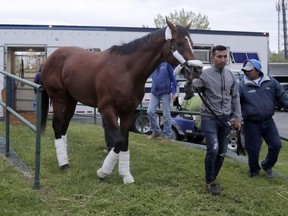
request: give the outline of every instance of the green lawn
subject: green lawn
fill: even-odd
[[[48,122],[46,134],[42,136],[41,155],[41,173],[40,177],[41,189],[37,190],[32,189],[34,179],[26,177],[19,171],[14,169],[4,157],[0,156],[0,215],[116,215],[129,215],[133,216],[150,215],[182,215],[273,215],[287,215],[288,209],[288,178],[278,177],[271,179],[264,178],[264,172],[260,179],[252,179],[247,177],[247,165],[230,158],[226,158],[218,179],[222,192],[221,196],[212,196],[206,192],[204,178],[204,159],[205,151],[176,143],[166,143],[147,140],[144,136],[130,132],[131,171],[135,179],[135,184],[129,185],[124,185],[115,168],[113,175],[103,181],[97,180],[96,171],[101,166],[105,156],[102,150],[105,146],[102,128],[94,125],[88,125],[72,122],[68,131],[69,158],[71,167],[69,171],[63,172],[59,170],[55,154],[53,133],[51,127],[51,122]],[[11,130],[12,135],[11,146],[23,161],[33,170],[35,165],[35,142],[34,133],[29,129],[20,125],[12,125]],[[283,148],[274,170],[288,176],[288,143],[283,141]],[[1,121],[0,128],[0,135],[4,136],[5,130]],[[267,150],[266,145],[263,145],[261,160]]]

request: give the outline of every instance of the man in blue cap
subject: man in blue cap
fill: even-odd
[[[276,162],[277,162],[279,153],[282,146],[280,137],[275,123],[272,117],[275,112],[275,103],[277,102],[288,109],[288,95],[283,89],[278,81],[272,77],[264,73],[263,74],[261,63],[255,59],[251,59],[244,62],[242,70],[245,74],[244,78],[239,83],[239,88],[241,107],[244,124],[245,147],[248,155],[248,162],[249,168],[248,177],[258,177],[261,169],[262,168],[265,172],[266,176],[270,178],[274,176],[272,169]],[[268,152],[265,159],[261,163],[261,167],[259,164],[259,156],[262,143],[262,137],[268,146]]]

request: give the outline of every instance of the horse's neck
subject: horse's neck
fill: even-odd
[[[164,56],[163,55],[163,49],[166,43],[166,41],[162,39],[154,39],[156,40],[152,40],[146,45],[148,46],[143,47],[141,52],[140,52],[135,55],[131,56],[130,60],[133,62],[132,71],[134,71],[134,79],[138,81],[140,83],[145,83],[149,77],[153,72],[160,64],[163,60]]]

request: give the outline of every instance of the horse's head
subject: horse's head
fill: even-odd
[[[177,25],[172,24],[166,17],[166,21],[167,25],[165,32],[165,37],[169,45],[169,53],[172,53],[172,55],[168,55],[168,61],[174,66],[179,65],[175,69],[175,74],[184,73],[184,77],[188,80],[199,77],[202,72],[203,65],[201,61],[197,60],[193,51],[193,43],[191,39],[189,34],[189,30],[191,25],[191,21],[187,26],[184,27]]]

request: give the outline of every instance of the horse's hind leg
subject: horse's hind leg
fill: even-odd
[[[67,131],[71,120],[75,112],[76,107],[77,103],[78,102],[73,99],[66,101],[65,107],[64,118],[63,125],[61,133],[61,137],[65,144],[67,145]]]
[[[68,128],[69,124],[70,121],[74,113],[76,105],[77,102],[73,100],[68,100],[64,103],[61,103],[53,101],[53,112],[54,112],[52,124],[53,126],[55,137],[55,146],[57,158],[59,166],[61,169],[65,169],[69,168],[69,163],[67,147],[67,139],[66,132]]]

